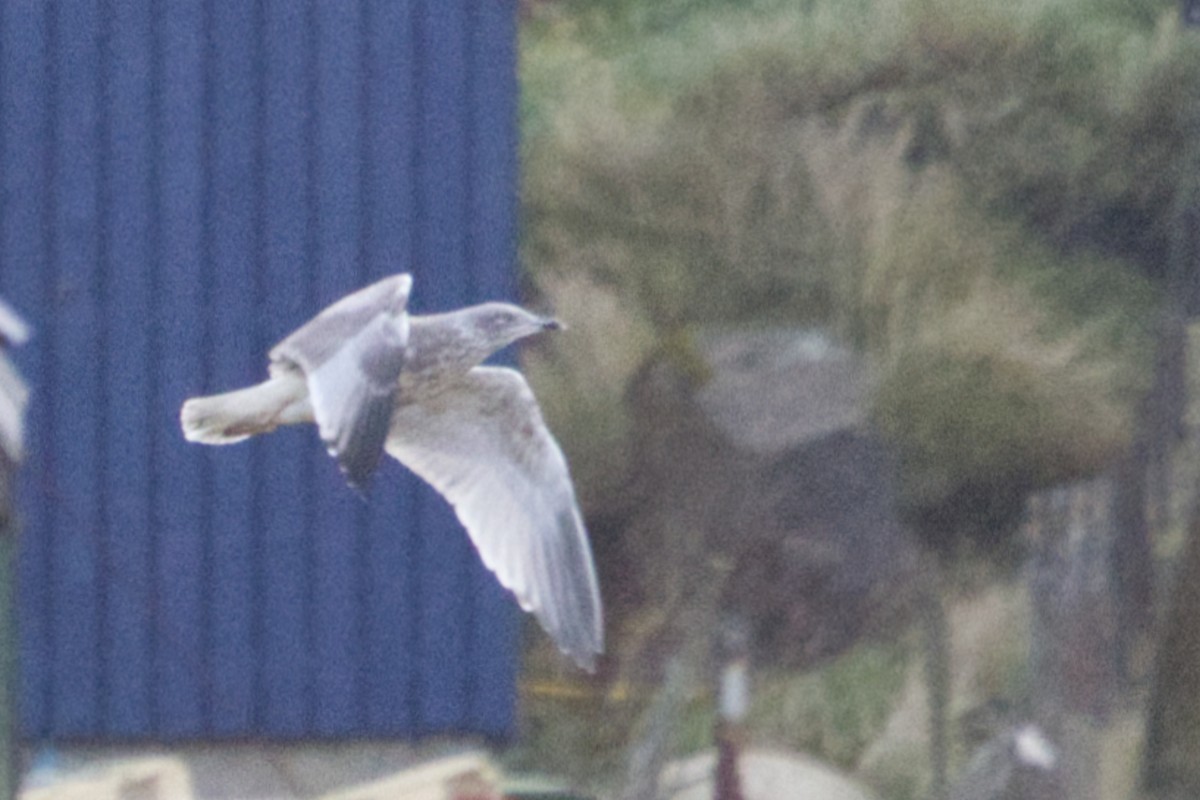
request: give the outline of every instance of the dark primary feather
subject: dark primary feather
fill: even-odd
[[[406,358],[409,325],[406,306],[412,278],[405,274],[388,277],[332,304],[274,348],[269,356],[274,362],[294,365],[305,373],[314,416],[329,453],[336,458],[350,483],[361,489],[377,466],[387,434],[399,377]]]
[[[331,455],[337,459],[348,480],[357,488],[361,488],[373,473],[382,452],[395,402],[399,376],[405,362],[407,345],[407,319],[397,320],[387,314],[377,317],[350,339],[318,368],[307,373],[310,399],[321,436]]]
[[[357,387],[362,394],[348,408],[355,411],[354,417],[341,425],[337,440],[325,441],[330,454],[336,458],[348,482],[357,489],[363,488],[375,470],[381,457],[394,407],[394,401],[390,392],[385,394],[373,394],[365,383]]]

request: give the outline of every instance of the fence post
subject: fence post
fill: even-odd
[[[718,644],[721,666],[718,693],[718,713],[714,735],[717,751],[717,762],[714,780],[714,800],[744,800],[738,760],[745,738],[744,723],[749,712],[750,696],[749,657],[750,639],[749,626],[745,620],[738,616],[726,620]]]

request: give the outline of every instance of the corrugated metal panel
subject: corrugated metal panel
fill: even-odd
[[[283,430],[255,443],[220,449],[186,445],[178,431],[177,412],[184,397],[260,380],[268,347],[326,303],[376,277],[406,268],[414,273],[416,310],[442,309],[514,293],[516,160],[514,0],[204,0],[2,0],[0,15],[0,292],[32,320],[39,334],[20,358],[33,387],[20,564],[24,727],[30,737],[412,736],[453,729],[503,736],[513,723],[516,622],[511,603],[479,563],[445,503],[392,462],[376,477],[369,503],[348,490],[311,430]]]

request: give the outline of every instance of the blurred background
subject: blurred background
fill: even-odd
[[[526,353],[525,365],[569,454],[588,513],[610,610],[609,694],[571,703],[535,695],[525,703],[532,730],[598,780],[626,780],[638,741],[672,759],[711,746],[724,632],[733,623],[747,632],[753,689],[744,735],[753,745],[815,755],[885,798],[1186,796],[1196,792],[1200,756],[1189,627],[1196,463],[1188,339],[1196,304],[1197,42],[1186,3],[1111,0],[794,2],[699,0],[655,3],[566,1],[526,2],[521,32],[522,264],[528,288],[574,324],[573,333]],[[1030,723],[1057,749],[1057,766],[1035,775],[987,761]]]
[[[550,775],[537,791],[593,797],[1042,798],[1179,798],[1200,796],[1200,515],[1192,321],[1200,306],[1200,27],[1200,10],[1177,0],[734,0],[298,3],[8,2],[0,19],[0,292],[35,330],[12,357],[32,386],[18,496],[19,715],[27,769],[65,775],[96,745],[180,753],[195,770],[195,747],[350,761],[353,744],[403,742],[413,752],[373,756],[371,775],[420,758],[421,742],[469,743],[507,775]],[[236,451],[204,452],[183,444],[174,418],[184,397],[257,380],[269,345],[345,291],[400,268],[413,271],[418,311],[510,296],[567,320],[569,332],[525,346],[518,357],[569,460],[591,534],[606,605],[608,651],[594,677],[573,670],[492,582],[440,500],[393,465],[377,478],[369,505],[346,493],[310,431],[284,431]]]

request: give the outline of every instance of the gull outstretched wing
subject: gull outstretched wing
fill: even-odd
[[[305,373],[314,417],[329,452],[335,457],[350,483],[362,487],[376,467],[386,439],[399,377],[405,358],[410,326],[406,306],[412,280],[409,274],[394,275],[337,301],[281,342],[270,353],[273,369],[297,367]]]
[[[596,656],[603,651],[602,609],[593,559],[564,456],[545,425],[536,401],[523,377],[512,369],[477,366],[452,387],[428,400],[396,408],[385,450],[440,492],[454,508],[484,562],[526,611],[532,612],[560,649],[584,669],[593,670]]]

